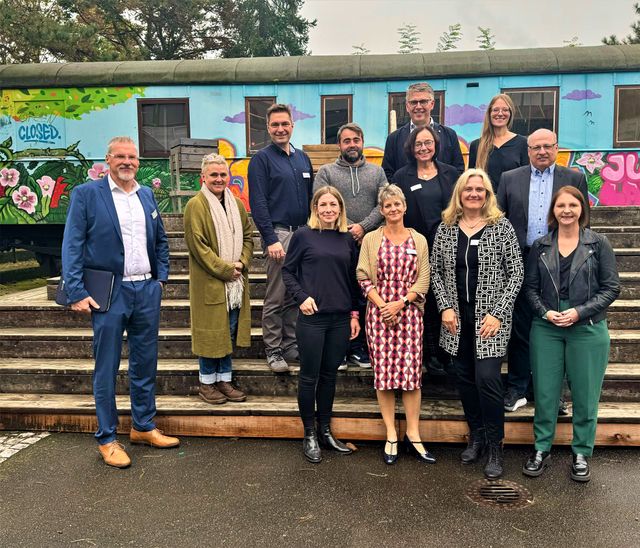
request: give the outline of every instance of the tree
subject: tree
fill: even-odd
[[[370,53],[369,49],[365,47],[364,43],[359,44],[361,45],[352,45],[352,55],[366,55]]]
[[[436,50],[437,52],[441,52],[456,49],[457,47],[457,43],[462,39],[461,24],[457,23],[448,27],[448,31],[445,31],[441,36],[438,43]]]
[[[602,38],[602,43],[608,45],[633,44],[640,44],[640,19],[631,25],[632,33],[628,34],[621,42],[616,35],[611,35],[607,37]],[[635,15],[640,17],[640,3],[635,3],[634,6]]]
[[[479,49],[486,50],[495,50],[495,35],[491,34],[491,28],[484,28],[479,26],[477,30],[481,33],[476,38],[478,45]]]
[[[398,53],[403,54],[415,53],[420,51],[421,45],[420,33],[415,25],[411,24],[402,24],[404,25],[397,29],[399,36],[399,46]]]
[[[574,36],[569,40],[563,40],[564,46],[565,47],[578,47],[583,45],[583,43],[579,41],[579,37],[578,36]]]

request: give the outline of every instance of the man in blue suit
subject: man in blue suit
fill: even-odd
[[[157,447],[176,447],[180,440],[162,434],[155,426],[155,385],[157,365],[157,346],[162,289],[168,278],[169,254],[167,238],[152,191],[139,185],[134,178],[140,165],[134,141],[127,137],[115,137],[109,143],[106,159],[110,173],[101,180],[87,182],[74,189],[65,227],[62,253],[63,277],[71,309],[78,312],[91,313],[94,334],[93,345],[95,364],[93,383],[98,429],[95,435],[100,452],[106,464],[120,468],[128,467],[131,462],[123,446],[116,441],[117,415],[115,385],[120,362],[123,334],[126,330],[129,350],[129,371],[132,424],[130,439],[132,443],[144,443]],[[110,306],[103,312],[84,286],[83,273],[85,268],[112,272],[114,277]]]

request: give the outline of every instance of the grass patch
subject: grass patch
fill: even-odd
[[[38,278],[33,278],[5,283],[0,283],[0,296],[19,292],[46,286],[47,284],[47,278],[43,277],[36,277]]]

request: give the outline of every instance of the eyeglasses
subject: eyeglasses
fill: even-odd
[[[547,144],[531,146],[528,146],[529,149],[534,152],[539,152],[543,150],[546,151],[551,151],[556,145],[557,147],[557,143],[552,143],[554,144]]]
[[[491,108],[491,113],[494,114],[507,113],[507,114],[511,112],[509,108],[508,107],[502,108],[495,107],[497,108]]]
[[[272,128],[276,128],[280,127],[287,128],[291,126],[291,122],[287,121],[283,121],[285,122],[273,122],[269,123],[269,126]]]
[[[111,157],[119,161],[122,161],[127,160],[132,162],[138,160],[138,156],[134,155],[129,155],[119,154],[115,155],[113,154],[109,154]]]
[[[432,140],[428,140],[424,141],[416,141],[414,145],[414,149],[419,149],[423,147],[430,147],[434,145],[436,143]]]
[[[423,107],[424,107],[434,102],[434,99],[423,99],[421,100],[413,100],[407,101],[407,104],[412,107],[415,107],[419,105]]]

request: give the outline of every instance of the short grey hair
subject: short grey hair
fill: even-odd
[[[435,97],[434,91],[431,85],[425,82],[416,83],[412,84],[407,88],[406,95],[406,100],[408,101],[411,94],[421,92],[428,93]]]
[[[135,141],[131,137],[125,136],[116,136],[111,139],[108,143],[107,154],[111,154],[112,149],[114,145],[121,144],[131,144],[137,148]]]
[[[202,160],[201,167],[201,172],[203,172],[208,165],[213,164],[225,165],[228,170],[228,165],[225,157],[219,154],[212,153],[204,156]]]
[[[406,199],[404,194],[401,188],[394,184],[389,184],[380,189],[378,196],[378,205],[381,209],[384,203],[384,202],[392,198],[397,197],[402,201],[406,207]]]

